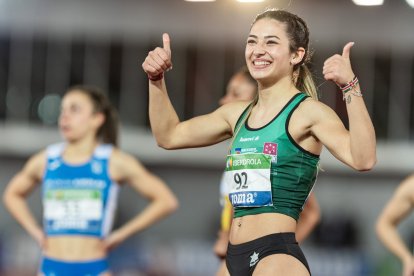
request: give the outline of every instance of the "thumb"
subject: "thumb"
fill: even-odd
[[[350,50],[354,44],[354,42],[350,42],[346,44],[343,49],[342,56],[342,57],[347,58],[349,59],[350,55]]]
[[[170,39],[169,35],[167,34],[169,33],[164,33],[162,37],[163,39],[163,47],[166,52],[167,50],[167,53],[171,56]]]

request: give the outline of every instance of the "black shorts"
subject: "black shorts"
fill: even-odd
[[[295,238],[295,233],[291,232],[287,233],[278,233],[272,234],[244,243],[236,245],[229,243],[226,258],[226,265],[231,276],[251,276],[258,262],[265,257],[274,254],[285,254],[290,255],[302,262],[310,273],[310,270],[306,259]]]

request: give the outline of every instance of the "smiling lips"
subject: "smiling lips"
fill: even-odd
[[[253,64],[256,69],[261,69],[265,68],[272,63],[270,61],[262,60],[253,60]]]

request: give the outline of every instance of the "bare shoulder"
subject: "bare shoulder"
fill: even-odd
[[[326,116],[328,116],[332,114],[335,114],[334,110],[330,107],[322,102],[309,97],[309,98],[305,99],[298,107],[298,111],[299,110],[308,116],[309,116],[314,119],[320,119]]]
[[[114,148],[114,149],[111,156],[111,164],[117,169],[121,169],[130,165],[139,163],[139,161],[132,155],[119,149],[120,148]]]
[[[121,150],[117,148],[114,148],[110,160],[110,172],[111,176],[115,181],[120,182],[124,181],[131,177],[131,175],[138,174],[142,174],[145,170],[143,165],[132,155]]]
[[[413,201],[414,203],[414,173],[403,180],[398,187],[396,191],[396,195],[405,196],[409,196]]]
[[[26,163],[22,171],[25,175],[26,174],[31,177],[40,180],[42,177],[44,173],[46,166],[47,158],[45,149],[31,156]]]

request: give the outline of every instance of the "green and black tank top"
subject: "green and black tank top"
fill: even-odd
[[[242,113],[236,125],[236,130],[240,127],[234,138],[226,163],[225,178],[226,183],[231,189],[229,198],[234,208],[234,217],[264,213],[279,213],[287,215],[297,220],[302,209],[313,187],[317,176],[319,156],[311,153],[300,147],[293,139],[288,131],[289,122],[292,114],[299,104],[309,96],[299,92],[288,102],[275,118],[261,128],[253,129],[248,126],[246,117],[248,108]]]

